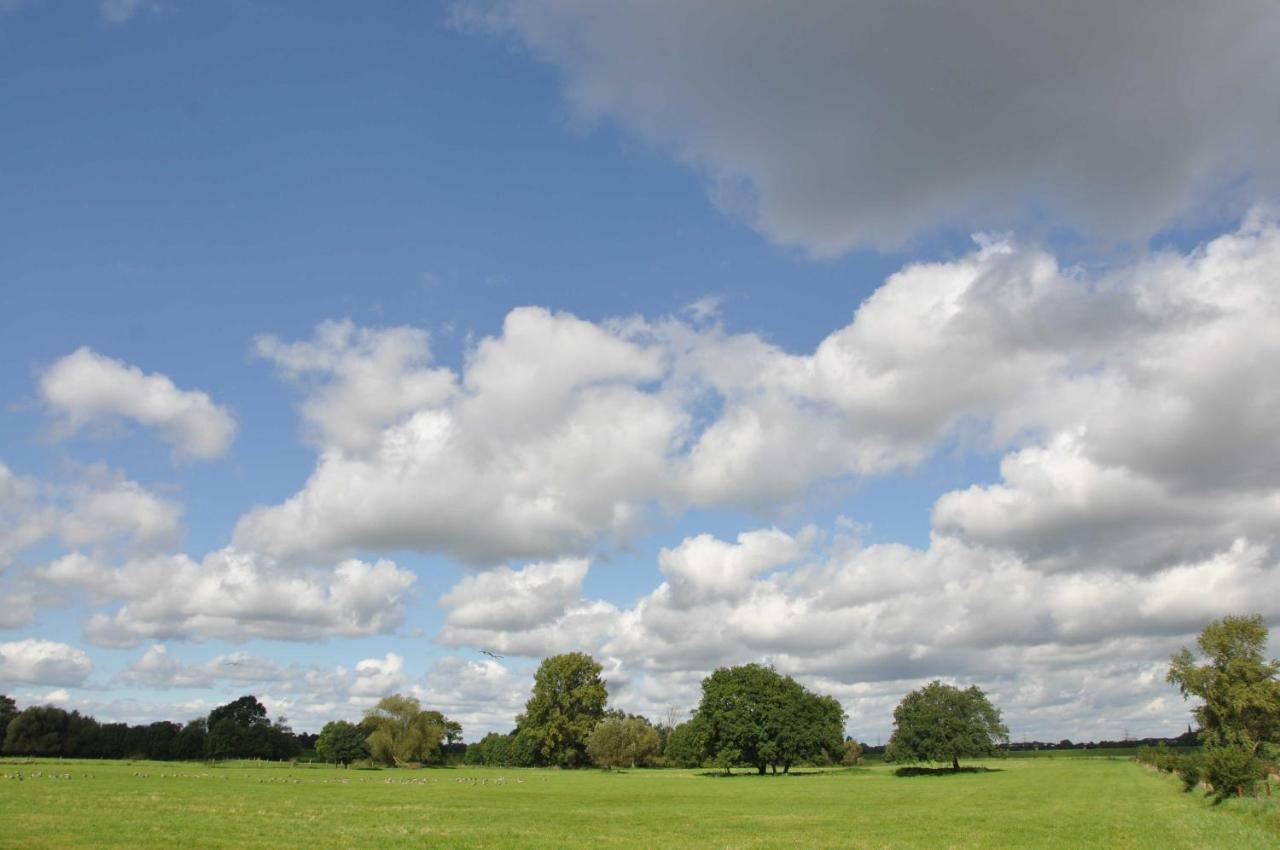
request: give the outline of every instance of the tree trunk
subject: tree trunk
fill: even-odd
[[[783,771],[784,775],[789,773],[789,771],[790,763],[786,763],[785,765],[784,763],[784,769]]]
[[[765,775],[766,771],[766,765],[762,763],[757,765],[758,769],[758,775]]]
[[[955,772],[959,770],[958,756],[953,755],[952,768]]]

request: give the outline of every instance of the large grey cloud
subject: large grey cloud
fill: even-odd
[[[565,97],[580,117],[612,120],[703,173],[713,199],[772,238],[826,257],[859,246],[890,246],[943,223],[980,227],[1063,221],[1105,238],[1139,237],[1212,205],[1274,190],[1278,165],[1271,149],[1280,124],[1274,105],[1280,70],[1271,57],[1280,34],[1280,8],[1267,0],[1235,0],[1214,4],[1137,0],[1031,4],[1010,0],[961,3],[845,2],[694,2],[598,3],[591,0],[480,0],[458,4],[456,18],[466,26],[510,34],[561,71]]]

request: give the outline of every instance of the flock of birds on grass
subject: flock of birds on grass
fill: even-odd
[[[353,782],[389,785],[427,785],[444,781],[438,778],[427,777],[417,778],[385,778],[380,780],[371,777],[306,779],[293,776],[256,777],[256,784],[325,784],[348,785]],[[20,781],[42,779],[72,780],[73,774],[69,772],[52,773],[36,770],[24,774],[20,771],[12,773],[0,773],[0,780]],[[486,777],[461,776],[453,778],[454,783],[472,786],[494,786],[501,787],[507,785],[507,779],[504,775],[493,779]],[[161,773],[155,776],[160,779],[213,779],[230,780],[229,775],[215,776],[211,774]],[[139,779],[151,779],[152,773],[135,770],[131,777]],[[94,779],[94,774],[85,773],[78,776],[83,779]],[[514,779],[515,784],[523,784],[528,780],[518,777]],[[547,777],[541,777],[541,782],[547,782]]]

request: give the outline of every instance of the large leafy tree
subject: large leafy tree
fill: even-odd
[[[702,685],[703,694],[696,717],[704,747],[704,756],[724,768],[736,763],[751,764],[762,774],[770,767],[788,772],[793,763],[831,758],[842,749],[845,712],[834,698],[813,694],[791,678],[761,664],[749,664],[736,667],[720,668],[704,679]]]
[[[361,725],[370,731],[367,738],[367,745],[372,758],[385,764],[434,763],[442,760],[441,742],[445,737],[447,720],[438,712],[424,711],[417,699],[397,694],[384,697],[365,717]]]
[[[366,742],[367,733],[358,725],[345,721],[333,721],[326,724],[322,729],[315,746],[318,755],[325,760],[344,765],[369,756],[369,751]]]
[[[296,740],[282,718],[275,725],[270,721],[266,708],[253,695],[247,695],[212,710],[207,719],[207,734],[205,740],[205,751],[207,756],[214,759],[237,758],[256,758],[279,759],[296,755],[298,748]]]
[[[1001,755],[997,745],[1008,742],[1008,730],[1002,721],[1000,712],[977,686],[962,689],[936,681],[908,694],[894,711],[895,726],[884,757],[890,762],[951,761],[953,769],[959,770],[959,759]]]
[[[3,748],[6,753],[26,755],[71,757],[85,755],[96,755],[97,723],[93,718],[82,715],[75,711],[68,712],[55,706],[30,706],[12,718],[7,727]]]
[[[1261,616],[1229,616],[1209,624],[1198,637],[1197,646],[1207,663],[1200,664],[1190,649],[1184,648],[1172,657],[1167,679],[1178,686],[1184,698],[1199,697],[1204,703],[1192,710],[1202,729],[1201,738],[1208,747],[1237,747],[1256,757],[1280,742],[1280,661],[1265,658],[1268,631]]]
[[[574,652],[545,658],[536,672],[532,693],[523,714],[517,717],[518,736],[532,748],[539,763],[573,767],[588,764],[586,745],[591,732],[604,715],[608,689],[601,677],[602,668],[590,655]]]

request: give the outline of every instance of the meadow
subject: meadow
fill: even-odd
[[[322,765],[230,764],[32,760],[2,762],[0,781],[0,848],[383,848],[750,847],[963,848],[1013,847],[1078,848],[1280,848],[1280,797],[1230,801],[1216,808],[1200,795],[1183,793],[1177,780],[1121,758],[1057,756],[986,761],[989,772],[899,777],[889,765],[800,771],[790,776],[714,776],[705,771],[653,770],[620,771],[470,768],[347,770]]]

